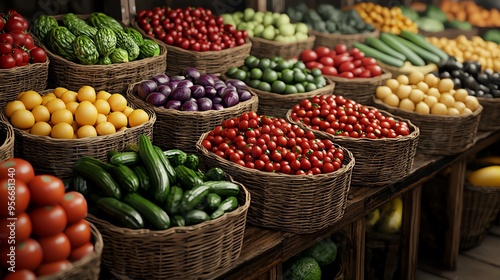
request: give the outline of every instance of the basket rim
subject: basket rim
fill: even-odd
[[[11,145],[13,145],[15,136],[14,128],[6,118],[6,115],[2,113],[1,115],[0,113],[0,126],[4,126],[5,127],[7,131],[5,141],[4,139],[3,143],[0,143],[0,149],[2,149],[6,148]]]
[[[351,79],[337,76],[324,75],[324,76],[329,78],[333,81],[337,83],[349,83],[353,84],[368,83],[384,80],[389,79],[392,77],[392,73],[385,69],[382,69],[382,74],[379,76],[377,76],[369,78],[360,78],[356,77]],[[379,66],[382,68],[380,65]]]
[[[125,235],[147,236],[149,235],[160,236],[167,236],[173,234],[180,234],[189,232],[193,232],[202,230],[208,227],[216,226],[222,223],[227,220],[243,215],[247,212],[251,202],[251,194],[245,186],[241,183],[234,180],[230,177],[231,181],[239,186],[244,191],[245,197],[245,203],[233,211],[224,213],[222,216],[214,220],[210,220],[197,224],[189,226],[177,226],[162,230],[140,229],[131,229],[117,226],[113,224],[106,220],[101,219],[91,214],[87,215],[92,219],[98,220],[102,224],[106,225],[107,230],[117,233]]]
[[[250,42],[253,44],[254,42],[263,43],[279,47],[291,46],[299,44],[304,43],[310,42],[315,40],[316,36],[314,35],[308,35],[308,38],[304,40],[297,41],[291,42],[282,42],[264,39],[265,38],[255,37],[249,37]]]
[[[465,182],[464,183],[464,188],[475,191],[478,191],[484,193],[499,193],[500,191],[500,187],[484,186],[479,185],[475,185],[467,181]]]
[[[475,97],[479,100],[478,101],[482,102],[491,103],[500,103],[500,98],[491,98],[479,97]]]
[[[388,105],[384,103],[379,99],[374,96],[373,97],[373,102],[379,106],[393,110],[399,113],[400,112],[406,113],[415,116],[428,119],[449,120],[454,120],[467,119],[471,117],[475,117],[481,114],[481,113],[483,109],[483,107],[480,103],[478,109],[471,114],[455,116],[443,115],[423,114],[412,111],[408,111],[400,109],[400,108]]]
[[[319,31],[312,29],[308,32],[316,36],[321,36],[327,38],[345,38],[347,39],[352,38],[356,38],[361,36],[365,37],[366,36],[372,36],[377,35],[381,32],[377,29],[374,30],[374,31],[366,33],[345,34],[333,33],[328,33]]]

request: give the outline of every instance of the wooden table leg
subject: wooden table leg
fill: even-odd
[[[364,276],[365,244],[365,229],[366,231],[365,222],[365,218],[362,218],[348,226],[347,233],[352,238],[353,246],[348,263],[350,266],[345,268],[345,279],[360,280],[364,280]]]
[[[446,232],[445,241],[446,239],[443,258],[443,265],[445,269],[456,270],[458,254],[459,254],[460,231],[463,205],[463,188],[466,170],[466,160],[461,160],[451,166],[450,184],[447,190],[447,201],[446,205],[447,209],[446,214],[450,225]]]
[[[420,225],[421,203],[421,185],[419,185],[405,195],[403,199],[403,221],[401,232],[402,230],[402,250],[401,267],[402,279],[413,280],[415,278],[418,262],[418,246]]]

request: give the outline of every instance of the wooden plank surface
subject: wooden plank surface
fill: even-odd
[[[402,274],[402,279],[413,280],[415,277],[418,264],[418,247],[420,223],[421,190],[422,186],[420,185],[407,193],[404,197],[402,233],[402,264],[401,268]]]
[[[500,237],[491,234],[486,236],[484,240],[479,246],[467,251],[461,253],[466,256],[470,257],[482,262],[490,264],[495,266],[500,267],[499,248],[500,250]],[[500,274],[499,277],[500,280]]]
[[[500,277],[500,268],[474,259],[463,255],[459,255],[457,259],[457,271],[452,271],[444,269],[440,269],[435,266],[427,264],[420,265],[419,269],[438,276],[448,279],[453,280],[457,279],[462,280],[498,280]]]

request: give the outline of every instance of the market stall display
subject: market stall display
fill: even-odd
[[[496,27],[500,26],[500,11],[494,8],[489,10],[478,5],[473,1],[464,1],[454,2],[456,1],[442,0],[440,7],[445,14],[451,19],[470,22],[472,25],[480,27]],[[496,3],[496,1],[488,0],[486,2]]]
[[[359,15],[367,24],[371,24],[377,29],[383,32],[397,34],[404,30],[412,32],[418,32],[418,28],[417,24],[403,14],[400,7],[396,6],[390,8],[369,2],[361,2],[354,5],[353,9],[357,11]]]

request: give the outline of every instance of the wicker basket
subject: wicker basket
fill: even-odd
[[[0,161],[3,161],[8,159],[14,157],[14,147],[15,139],[14,130],[12,126],[10,124],[7,118],[4,114],[0,114],[0,129],[2,134],[5,139],[3,139],[3,143],[0,146]]]
[[[309,233],[317,231],[334,223],[343,217],[349,189],[354,160],[351,152],[343,148],[345,158],[343,167],[332,173],[309,176],[301,176],[278,173],[264,172],[243,167],[216,155],[203,147],[202,142],[209,132],[205,132],[200,138],[196,146],[198,150],[201,163],[205,166],[218,166],[248,188],[252,195],[252,203],[249,210],[248,217],[249,223],[258,226],[283,231],[298,233]]]
[[[104,244],[103,243],[103,237],[94,225],[90,221],[89,223],[91,230],[92,236],[94,244],[94,252],[91,254],[73,263],[72,264],[72,269],[65,271],[52,275],[43,276],[38,278],[40,280],[94,280],[99,279],[100,272],[101,258],[103,251]]]
[[[420,29],[419,33],[426,37],[432,37],[454,39],[459,36],[463,35],[470,39],[474,36],[477,36],[479,33],[479,29],[475,27],[474,27],[469,30],[466,30],[454,28],[448,28],[440,32],[428,32],[421,30]]]
[[[483,110],[480,118],[478,130],[484,131],[491,130],[496,130],[500,129],[500,98],[483,98],[479,97],[481,98],[477,98],[481,105],[483,106]]]
[[[241,191],[238,197],[240,205],[236,210],[225,214],[220,218],[191,226],[175,227],[165,230],[150,230],[146,229],[136,230],[118,227],[108,222],[91,215],[87,218],[94,223],[103,235],[104,245],[102,260],[103,265],[112,272],[130,279],[210,279],[221,270],[231,266],[239,257],[243,242],[247,214],[250,203],[250,192],[241,184],[236,182],[240,187]]]
[[[500,210],[500,188],[476,186],[465,182],[464,187],[464,191],[463,206],[460,239],[460,250],[463,251],[471,249],[479,245],[483,241],[488,229],[492,226]]]
[[[373,100],[373,96],[375,93],[378,86],[384,85],[386,81],[392,77],[391,73],[384,70],[381,76],[374,77],[370,78],[357,78],[351,79],[335,76],[326,76],[330,79],[335,83],[335,94],[343,96],[364,105],[370,105]]]
[[[251,50],[251,54],[259,58],[272,58],[277,56],[286,59],[290,59],[299,56],[302,51],[308,49],[312,49],[314,45],[315,37],[314,35],[309,35],[308,39],[302,41],[294,42],[280,42],[268,40],[262,38],[254,37],[249,38],[252,44]]]
[[[51,61],[49,67],[49,86],[54,87],[76,88],[77,89],[85,85],[91,86],[99,90],[105,90],[114,93],[126,94],[125,93],[129,84],[146,79],[160,72],[164,72],[167,66],[166,63],[167,51],[165,43],[155,40],[160,45],[160,55],[154,57],[136,60],[125,63],[119,63],[108,65],[84,65],[72,62],[50,51],[45,45],[41,44]],[[64,15],[55,15],[54,19],[61,20]],[[76,15],[85,20],[90,15]]]
[[[20,129],[14,128],[15,136],[15,156],[28,160],[33,166],[36,173],[54,175],[61,178],[66,178],[72,175],[72,167],[75,161],[84,156],[91,156],[101,160],[107,160],[107,151],[112,150],[123,151],[129,143],[137,143],[140,134],[145,134],[151,138],[153,137],[153,126],[156,120],[156,115],[151,109],[143,108],[149,114],[149,120],[144,124],[109,135],[77,139],[55,139],[48,136],[42,136],[34,135]],[[53,90],[46,90],[39,93],[44,94]],[[2,107],[3,118],[7,118]]]
[[[250,53],[252,45],[249,41],[243,45],[232,48],[219,51],[214,51],[200,52],[182,49],[182,48],[170,45],[165,45],[167,49],[167,63],[166,73],[170,75],[177,75],[188,67],[193,67],[202,73],[214,73],[214,74],[226,72],[229,67],[238,67],[244,64],[244,60]],[[133,27],[141,32],[144,36],[149,37],[138,25],[134,18],[131,23]]]
[[[24,66],[11,68],[12,69],[0,69],[0,106],[4,106],[8,102],[15,100],[17,95],[21,92],[31,90],[39,91],[44,90],[47,86],[49,71],[49,63],[51,63],[48,56],[46,62],[42,63],[35,63]]]
[[[378,38],[380,32],[377,30],[369,33],[351,34],[345,34],[325,33],[314,30],[310,30],[309,33],[310,35],[314,35],[315,37],[314,47],[325,46],[331,48],[335,47],[338,44],[345,44],[348,48],[352,48],[354,43],[360,42],[364,42],[366,38],[372,37],[374,38]]]
[[[398,279],[394,277],[397,270],[401,253],[401,236],[398,234],[386,234],[370,231],[366,231],[365,238],[365,250],[366,254],[365,269],[365,275],[367,279],[380,280],[389,280]]]
[[[435,155],[453,155],[465,151],[474,145],[480,118],[482,110],[482,106],[472,114],[463,116],[453,116],[441,115],[421,114],[414,112],[407,111],[391,106],[385,104],[380,100],[374,97],[374,105],[393,114],[411,120],[420,130],[420,138],[417,149],[420,153]]]
[[[253,111],[257,111],[259,98],[250,90],[252,98],[236,105],[222,110],[215,110],[191,112],[171,109],[158,108],[148,103],[136,96],[133,92],[134,84],[129,86],[127,93],[127,99],[138,108],[147,108],[154,111],[157,118],[154,127],[154,143],[163,149],[179,149],[191,153],[196,153],[196,143],[201,135],[205,132],[212,129],[220,124],[223,120],[239,116],[244,112]]]
[[[420,129],[410,121],[381,110],[380,111],[386,116],[390,116],[399,121],[403,121],[408,123],[411,132],[408,136],[393,138],[374,139],[364,138],[353,138],[333,135],[324,131],[314,130],[300,122],[296,122],[292,120],[291,115],[292,109],[286,115],[287,121],[298,125],[306,130],[312,130],[319,138],[327,138],[336,143],[350,150],[357,161],[352,173],[352,185],[359,186],[384,186],[396,182],[408,174],[412,168],[420,133]]]

